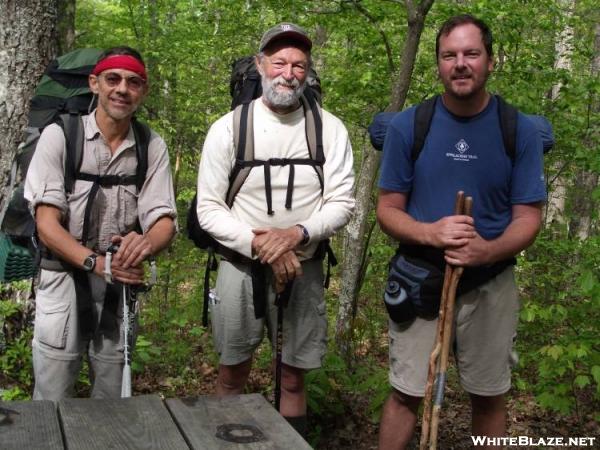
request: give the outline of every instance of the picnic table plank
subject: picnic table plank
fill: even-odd
[[[219,449],[224,450],[311,449],[309,445],[265,399],[260,393],[234,396],[220,397],[212,395],[183,399],[167,399],[166,404],[191,448],[195,450]]]
[[[154,394],[121,399],[64,399],[59,402],[59,412],[63,425],[65,445],[67,448],[88,449],[139,449],[190,450],[160,398]]]
[[[0,402],[0,448],[7,450],[22,449],[32,450],[37,449],[60,450],[64,448],[55,404],[50,401],[32,401]]]

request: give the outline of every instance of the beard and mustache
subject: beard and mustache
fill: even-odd
[[[295,78],[290,81],[285,80],[283,76],[281,75],[270,79],[265,76],[262,76],[261,83],[264,97],[272,106],[280,108],[288,108],[297,104],[305,89],[306,83],[301,83]],[[281,86],[292,89],[277,89]]]

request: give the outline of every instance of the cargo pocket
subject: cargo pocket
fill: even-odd
[[[70,313],[70,301],[63,298],[46,297],[38,294],[36,301],[35,336],[37,341],[51,347],[58,349],[64,349],[66,345],[68,329],[68,321]]]

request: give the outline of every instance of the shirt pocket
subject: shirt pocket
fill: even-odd
[[[66,345],[69,328],[69,319],[71,312],[71,305],[75,294],[72,281],[67,273],[51,272],[42,270],[36,296],[36,313],[34,331],[35,337],[38,342],[57,349],[64,349]]]
[[[92,183],[87,181],[77,180],[74,185],[72,192],[67,195],[68,209],[68,218],[67,220],[69,233],[78,240],[81,240],[82,236],[86,207],[91,189]],[[90,226],[94,228],[93,233],[89,233],[93,230],[88,230],[89,236],[95,235],[96,231],[96,227],[95,220],[91,220]],[[95,213],[92,210],[92,215]]]
[[[124,235],[136,229],[138,222],[138,212],[137,207],[138,199],[138,195],[135,187],[119,185],[117,192],[117,201],[118,207],[117,216],[118,230],[119,234]]]

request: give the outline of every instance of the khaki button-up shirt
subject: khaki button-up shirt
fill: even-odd
[[[148,169],[145,181],[139,193],[135,184],[100,187],[92,204],[87,246],[99,252],[105,252],[110,245],[112,236],[126,234],[136,229],[138,221],[144,233],[162,216],[176,217],[176,208],[168,155],[165,141],[152,131],[148,151]],[[33,215],[38,204],[46,204],[54,206],[62,211],[62,222],[72,235],[81,242],[85,209],[93,181],[75,180],[72,193],[65,193],[64,170],[66,150],[64,132],[58,125],[52,124],[43,131],[28,170],[25,187],[25,197],[28,201]],[[80,172],[97,175],[135,175],[137,164],[134,134],[131,126],[126,138],[113,154],[98,127],[94,113],[83,117],[85,136]]]

